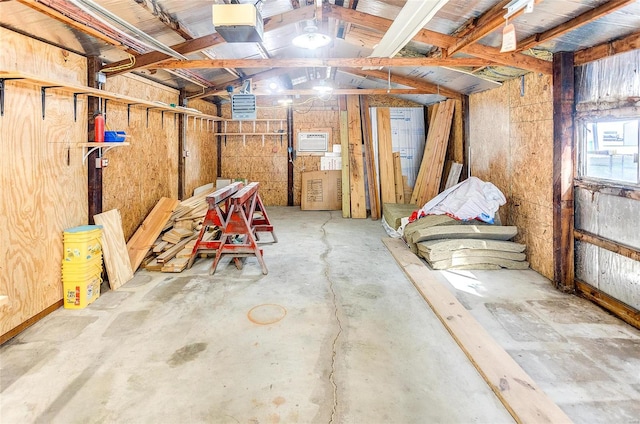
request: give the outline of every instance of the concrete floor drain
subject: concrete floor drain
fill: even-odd
[[[247,314],[248,319],[252,322],[259,325],[269,325],[277,322],[283,319],[287,313],[286,309],[282,306],[274,304],[261,304],[263,305],[258,305],[252,308]]]

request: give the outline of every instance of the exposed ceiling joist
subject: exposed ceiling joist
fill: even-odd
[[[546,31],[531,36],[524,39],[518,43],[518,51],[526,50],[547,41],[561,36],[581,26],[594,21],[606,15],[614,12],[628,5],[636,2],[638,0],[612,0],[588,11],[566,22]]]
[[[434,94],[429,91],[418,89],[388,89],[384,88],[380,89],[361,89],[355,88],[351,89],[343,88],[338,88],[331,91],[331,95],[409,95]],[[294,89],[278,91],[275,95],[280,96],[291,96],[295,95],[306,96],[317,96],[321,94],[317,91],[312,89]],[[251,93],[260,96],[274,96],[274,92],[266,91],[256,90]],[[211,95],[223,96],[229,93],[225,91],[219,91]]]
[[[181,61],[177,60],[169,60],[153,65],[155,69],[229,68],[276,68],[331,67],[365,67],[369,66],[380,67],[412,67],[431,66],[435,67],[442,66],[486,66],[492,62],[488,60],[473,58],[450,58],[408,57],[385,58],[377,57],[368,57],[364,58],[298,58],[276,59],[222,59]]]
[[[462,95],[460,93],[435,84],[428,83],[422,80],[393,74],[388,74],[387,72],[375,70],[365,70],[353,68],[340,68],[340,70],[354,75],[365,77],[370,77],[386,81],[388,81],[390,76],[390,82],[412,87],[415,89],[422,90],[427,94],[437,94],[454,99],[461,99]]]

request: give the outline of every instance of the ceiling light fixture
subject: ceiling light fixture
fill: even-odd
[[[312,20],[308,20],[302,34],[297,36],[292,40],[292,44],[297,47],[302,48],[313,50],[327,45],[331,42],[331,38],[325,34],[319,33],[317,27]]]

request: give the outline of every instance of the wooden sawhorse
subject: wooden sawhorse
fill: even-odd
[[[201,229],[188,261],[187,268],[191,268],[196,256],[199,251],[207,251],[211,253],[218,250],[220,244],[220,240],[203,241],[203,237],[207,231],[209,226],[216,226],[222,229],[226,224],[228,212],[231,204],[231,196],[238,192],[244,185],[240,182],[236,182],[215,191],[206,197],[208,205],[208,210],[203,221]]]
[[[264,275],[269,273],[263,259],[262,250],[258,247],[257,238],[257,232],[271,232],[274,242],[278,242],[273,228],[258,192],[259,182],[252,182],[238,191],[230,197],[230,206],[227,210],[226,221],[223,227],[215,257],[209,273],[214,274],[222,255],[231,255],[234,259],[237,268],[242,269],[240,258],[255,256],[260,264]]]

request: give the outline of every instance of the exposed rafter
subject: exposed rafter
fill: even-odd
[[[618,10],[623,7],[636,2],[638,0],[610,0],[608,2],[586,12],[566,22],[546,31],[531,36],[524,39],[518,43],[518,51],[526,50],[547,41],[561,36],[582,26]]]
[[[469,46],[465,49],[465,53],[504,65],[541,73],[550,74],[552,69],[551,62],[529,56],[519,53],[500,53],[498,48],[491,47],[480,44],[474,44]],[[391,24],[391,20],[344,8],[332,6],[328,12],[331,17],[374,29],[381,32],[385,32]],[[455,44],[457,38],[452,36],[428,30],[423,29],[415,36],[413,40],[419,42],[435,46],[446,49]]]

